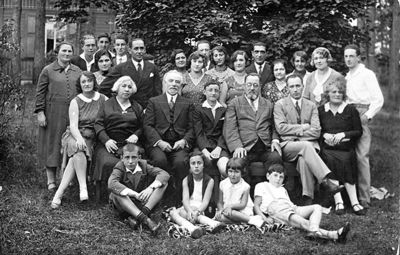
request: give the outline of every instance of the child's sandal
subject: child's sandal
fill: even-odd
[[[51,182],[47,184],[47,187],[48,191],[53,192],[55,192],[57,187],[55,183],[56,182]]]
[[[343,215],[345,213],[344,206],[342,202],[339,202],[335,204],[335,214],[338,215]]]
[[[362,216],[366,214],[366,209],[359,204],[356,204],[352,205],[352,207],[354,214]],[[360,210],[355,210],[355,208],[357,208]],[[359,209],[360,208],[362,209]]]

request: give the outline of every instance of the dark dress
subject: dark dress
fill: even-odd
[[[93,177],[94,181],[107,180],[115,164],[120,160],[119,156],[120,150],[125,143],[126,139],[134,133],[139,139],[143,133],[142,124],[142,118],[143,110],[140,104],[135,101],[131,100],[131,106],[125,111],[123,111],[116,98],[117,97],[112,97],[103,104],[99,111],[94,127],[97,137],[99,141],[96,146],[94,156],[95,163]],[[105,144],[110,138],[116,141],[119,148],[118,153],[110,154],[105,147]]]
[[[352,105],[346,105],[342,113],[337,112],[335,116],[330,110],[325,111],[325,105],[323,105],[318,108],[321,127],[321,157],[338,180],[342,183],[347,183],[354,184],[357,179],[357,163],[355,151],[355,144],[357,139],[361,136],[362,132],[361,122],[358,111]],[[336,134],[337,133],[344,132],[345,136],[349,141],[343,141],[334,146],[330,146],[324,142],[322,135],[326,133]]]
[[[59,167],[61,163],[61,141],[62,135],[65,131],[69,123],[68,111],[70,102],[76,95],[76,85],[82,71],[76,66],[71,64],[67,71],[65,72],[64,68],[60,66],[56,59],[56,61],[44,67],[38,79],[36,96],[35,113],[43,111],[46,117],[47,127],[39,127],[38,155],[40,164],[49,167]]]

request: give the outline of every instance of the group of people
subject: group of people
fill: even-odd
[[[65,190],[76,174],[79,185],[81,201],[88,201],[87,175],[100,186],[107,181],[110,192],[109,199],[115,210],[134,228],[141,222],[155,234],[161,225],[150,218],[152,210],[161,200],[165,193],[175,194],[175,201],[184,204],[170,211],[172,220],[188,229],[192,237],[197,238],[205,233],[193,223],[201,223],[209,226],[211,232],[216,232],[229,223],[247,223],[260,228],[275,221],[307,230],[309,237],[345,241],[350,228],[348,224],[334,232],[318,228],[322,215],[321,206],[313,204],[315,188],[319,185],[335,200],[334,211],[338,215],[346,213],[341,191],[347,191],[352,211],[358,215],[364,215],[370,204],[370,184],[369,151],[371,139],[368,123],[383,105],[383,97],[374,73],[362,64],[360,50],[356,45],[347,45],[344,50],[344,58],[349,71],[345,77],[328,66],[332,59],[328,49],[319,46],[311,54],[311,65],[317,69],[310,73],[305,69],[308,61],[307,53],[296,51],[291,60],[294,70],[290,74],[285,60],[277,59],[270,66],[266,60],[267,46],[261,42],[254,43],[251,53],[253,62],[248,66],[249,56],[245,51],[237,50],[230,57],[224,46],[210,47],[209,41],[198,41],[196,50],[187,57],[184,51],[179,49],[172,51],[170,69],[162,76],[153,62],[145,59],[146,49],[144,39],[132,38],[129,48],[127,35],[117,34],[113,42],[115,51],[110,50],[111,38],[106,34],[96,38],[92,35],[85,35],[81,42],[83,53],[75,57],[73,46],[65,41],[56,47],[57,59],[43,69],[38,81],[36,106],[39,128],[39,156],[46,169],[48,190],[56,191],[50,207],[59,208]],[[292,203],[284,186],[285,171],[282,162],[292,162],[299,173],[302,187],[302,207]],[[252,179],[249,163],[263,162],[263,175],[268,180],[251,187],[247,182]],[[60,184],[56,187],[56,170],[62,164],[65,168]],[[204,213],[214,201],[217,211],[213,217]]]

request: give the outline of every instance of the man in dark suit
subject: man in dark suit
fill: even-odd
[[[198,53],[199,52],[206,57],[206,62],[204,65],[204,71],[206,71],[211,69],[215,66],[212,64],[211,57],[211,49],[210,42],[206,40],[201,40],[196,43],[197,48]]]
[[[277,163],[282,164],[281,151],[279,144],[278,135],[275,130],[273,119],[273,104],[268,100],[260,96],[260,79],[259,75],[255,73],[250,73],[245,78],[245,94],[235,98],[229,103],[225,117],[224,131],[224,135],[229,151],[233,153],[233,157],[243,158],[247,158],[248,162],[259,161],[264,162],[265,170],[264,177],[269,165]]]
[[[128,217],[128,224],[135,229],[139,221],[145,225],[155,234],[161,225],[156,223],[148,217],[151,211],[161,199],[166,189],[169,178],[168,173],[160,168],[151,166],[146,160],[142,160],[139,151],[139,147],[134,144],[127,144],[122,149],[121,161],[116,164],[108,181],[108,187],[111,191],[109,199],[117,213],[123,217]]]
[[[181,182],[188,173],[188,154],[194,139],[193,126],[191,117],[193,109],[193,105],[188,99],[184,98],[177,93],[180,91],[183,77],[178,71],[174,70],[165,73],[163,81],[163,85],[166,90],[165,94],[151,98],[148,102],[144,118],[144,132],[146,139],[146,150],[149,155],[152,164],[166,170],[173,175],[177,181],[178,189],[181,185]]]
[[[83,36],[80,42],[82,47],[83,53],[78,56],[73,56],[71,59],[71,63],[77,66],[83,71],[88,71],[92,72],[96,71],[94,67],[94,55],[97,49],[96,46],[96,40],[93,34],[88,34]]]
[[[255,73],[259,74],[260,78],[260,86],[263,87],[266,83],[274,80],[273,74],[271,70],[271,66],[266,62],[266,58],[267,54],[266,49],[266,44],[261,42],[257,42],[253,44],[253,45],[252,55],[254,62],[247,67],[246,69],[246,73]]]
[[[130,76],[135,83],[138,91],[130,97],[137,101],[144,108],[146,108],[148,100],[152,97],[159,95],[162,91],[161,81],[158,70],[155,65],[142,59],[146,51],[145,45],[143,39],[139,38],[132,39],[131,59],[124,63],[118,65],[111,69],[104,81],[101,84],[99,92],[104,94],[109,97],[111,97],[111,89],[116,80],[122,76],[126,75]]]
[[[318,182],[324,186],[328,192],[333,194],[343,189],[343,186],[338,186],[338,182],[329,179],[330,170],[322,160],[316,150],[319,150],[318,140],[320,136],[321,129],[318,114],[317,106],[309,100],[302,98],[303,86],[302,78],[297,74],[292,74],[287,77],[287,84],[290,95],[276,102],[274,110],[274,119],[277,132],[280,136],[283,155],[283,160],[292,162],[297,160],[297,169],[300,174],[303,190],[303,201],[306,205],[311,204],[314,196],[314,176]]]

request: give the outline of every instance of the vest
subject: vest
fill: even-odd
[[[208,184],[211,179],[211,177],[209,175],[205,174],[203,174],[202,191],[202,198],[203,198]],[[190,198],[192,194],[194,189],[194,183],[193,176],[194,175],[190,174],[187,176],[188,180],[189,196]]]

